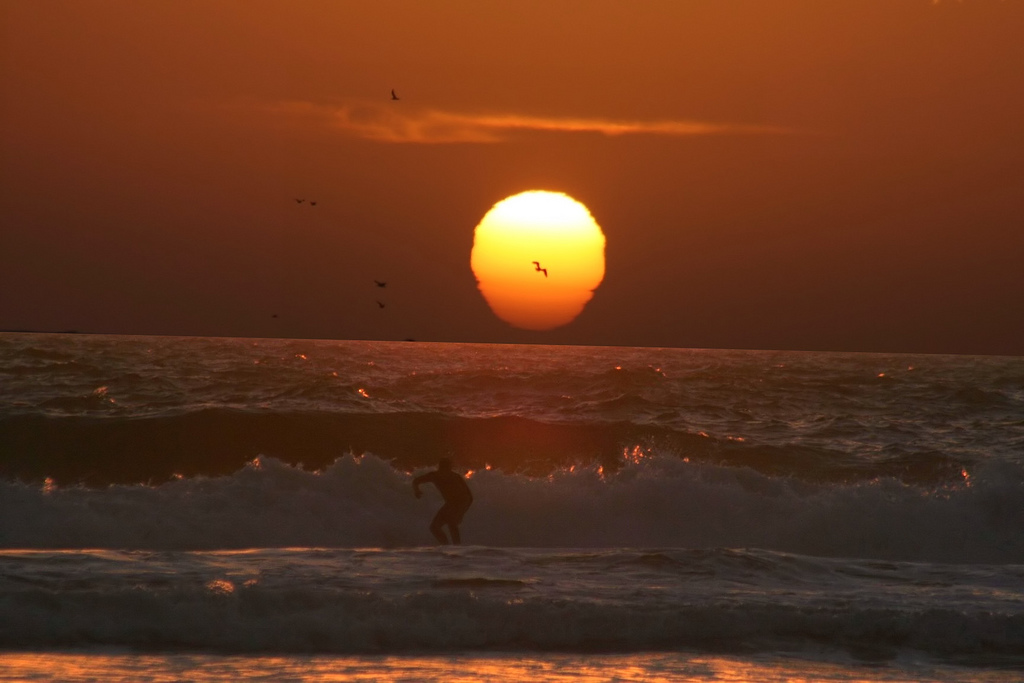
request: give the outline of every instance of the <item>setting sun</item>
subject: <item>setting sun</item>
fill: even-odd
[[[547,191],[528,191],[507,198],[495,204],[476,227],[470,262],[481,293],[496,316],[515,327],[533,330],[548,330],[568,324],[579,315],[603,279],[605,236],[586,207],[566,194]]]

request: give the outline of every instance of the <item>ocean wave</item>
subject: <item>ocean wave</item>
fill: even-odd
[[[2,610],[11,616],[0,629],[0,647],[9,648],[126,647],[145,650],[190,650],[228,652],[348,653],[455,652],[471,650],[622,652],[687,648],[723,652],[738,652],[832,648],[849,651],[865,659],[885,660],[908,650],[939,656],[1018,656],[1024,643],[1024,616],[936,610],[910,616],[898,609],[866,609],[852,606],[837,610],[808,610],[781,605],[673,606],[673,610],[639,611],[632,608],[579,603],[570,605],[532,601],[486,601],[475,595],[414,595],[382,602],[377,596],[337,595],[302,587],[283,595],[242,587],[236,596],[219,596],[207,590],[175,591],[159,596],[131,589],[107,597],[117,605],[109,619],[96,597],[63,596],[58,604],[35,591]]]
[[[886,477],[921,485],[946,485],[958,482],[975,461],[934,451],[912,451],[896,444],[876,455],[841,449],[833,439],[777,444],[624,420],[601,422],[550,422],[514,416],[468,417],[426,412],[394,412],[370,414],[335,412],[289,412],[213,407],[152,417],[8,415],[0,417],[0,477],[36,482],[49,478],[56,483],[106,486],[110,484],[159,483],[182,477],[230,475],[261,454],[311,469],[323,469],[342,455],[372,453],[407,471],[436,463],[440,457],[451,457],[468,469],[495,467],[505,472],[545,476],[563,467],[595,464],[612,471],[634,456],[656,452],[670,454],[694,462],[751,468],[763,474],[822,482],[854,482]],[[51,400],[95,404],[110,400],[102,386],[87,397]]]
[[[815,482],[767,475],[748,468],[687,462],[668,454],[631,459],[614,472],[597,465],[563,467],[543,476],[507,473],[493,467],[468,473],[475,500],[461,530],[465,542],[497,547],[611,547],[760,548],[806,555],[919,561],[1024,563],[1024,474],[1008,462],[978,467],[970,478],[950,486],[924,487],[889,478],[851,483]],[[410,474],[371,454],[361,457],[343,456],[319,471],[306,470],[264,456],[227,476],[176,479],[159,485],[116,485],[103,488],[0,482],[0,548],[38,548],[216,549],[258,547],[408,547],[432,543],[426,527],[439,501],[411,496]]]
[[[845,650],[862,659],[882,660],[913,652],[963,660],[1019,657],[1024,645],[1024,621],[1013,593],[1000,586],[1020,583],[1020,568],[890,565],[810,558],[741,550],[646,552],[506,551],[496,556],[477,547],[449,551],[333,551],[321,549],[251,550],[242,553],[0,552],[0,647],[7,649],[124,647],[153,651],[340,653],[462,652],[475,650],[615,652],[689,649],[724,652]],[[904,588],[894,597],[894,583],[914,584],[924,573],[947,584],[943,598],[930,586]],[[785,581],[771,578],[781,565],[789,569]],[[963,592],[973,596],[968,604],[958,598]]]

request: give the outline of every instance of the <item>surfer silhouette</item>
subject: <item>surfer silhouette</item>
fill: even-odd
[[[419,499],[422,495],[420,485],[430,483],[436,487],[444,499],[444,504],[437,512],[430,525],[430,531],[440,544],[448,544],[449,540],[442,527],[447,526],[451,535],[450,544],[461,544],[459,526],[465,513],[473,502],[473,498],[469,488],[462,476],[452,470],[451,460],[447,458],[440,458],[437,470],[415,478],[412,483],[414,495]]]

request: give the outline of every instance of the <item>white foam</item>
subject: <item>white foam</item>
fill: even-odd
[[[561,470],[544,479],[486,469],[473,473],[469,481],[476,499],[461,528],[465,542],[500,547],[729,547],[760,548],[812,555],[954,562],[1024,563],[1024,486],[1017,470],[979,468],[965,484],[941,489],[925,489],[888,479],[850,485],[818,484],[769,476],[747,469],[688,463],[676,457],[656,455],[631,462],[615,474],[604,476],[594,466]],[[37,487],[0,481],[0,548],[78,548],[203,549],[262,547],[399,547],[431,544],[426,526],[441,502],[431,487],[420,501],[411,495],[411,476],[370,455],[361,458],[343,457],[322,472],[309,472],[269,458],[260,458],[229,477],[181,479],[158,486],[112,486],[104,489]]]

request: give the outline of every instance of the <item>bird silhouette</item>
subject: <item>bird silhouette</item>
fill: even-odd
[[[391,100],[396,101],[400,99],[396,94],[394,89],[392,89],[391,92]]]
[[[388,282],[377,281],[379,280],[374,280],[375,284],[379,287],[382,288],[386,287],[387,283]]]
[[[310,200],[312,201],[308,202],[310,203],[310,206],[316,206],[318,202]]]
[[[385,304],[378,300],[376,302],[380,309],[381,307],[381,309],[385,308]]]
[[[303,203],[305,200],[303,199],[295,198],[295,202],[299,204]]]
[[[538,272],[543,272],[544,276],[548,278],[548,272],[546,268],[542,268],[539,263],[538,261],[533,261],[535,262],[531,262],[535,265],[535,270]]]

